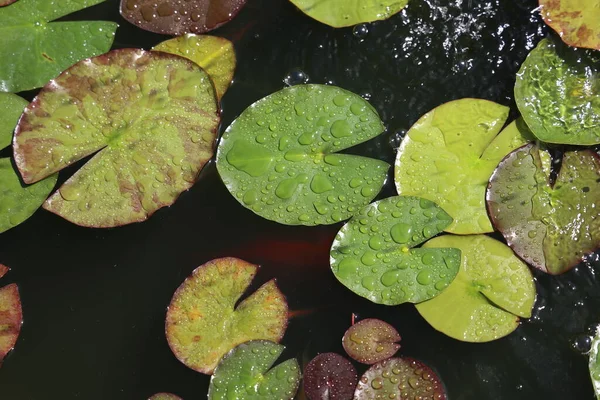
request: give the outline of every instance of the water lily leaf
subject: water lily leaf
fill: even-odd
[[[210,383],[208,396],[209,400],[249,399],[278,400],[290,400],[294,398],[301,378],[299,365],[295,359],[290,359],[271,369],[273,365],[283,352],[284,346],[266,340],[256,340],[241,344],[225,355],[217,367]]]
[[[591,145],[600,143],[600,60],[586,51],[564,47],[558,49],[556,44],[544,38],[528,55],[517,76],[515,87],[515,100],[523,118],[536,137],[545,142],[578,145]]]
[[[121,0],[120,9],[121,14],[126,20],[140,28],[148,31],[176,36],[186,33],[203,33],[215,29],[228,22],[235,17],[245,4],[247,0],[197,0],[193,1],[171,0]]]
[[[0,92],[0,149],[3,149],[11,144],[15,128],[20,117],[28,103],[26,100],[16,95],[9,93],[4,93]]]
[[[11,284],[0,289],[0,363],[14,347],[19,336],[23,320],[21,302],[17,285]]]
[[[354,400],[391,399],[424,399],[447,400],[447,394],[440,379],[432,369],[422,362],[411,358],[392,358],[374,365],[367,370],[361,378],[355,391]]]
[[[350,357],[359,362],[366,364],[374,364],[391,357],[400,349],[400,344],[397,343],[402,339],[396,329],[391,325],[379,319],[364,319],[351,326],[346,332],[342,340],[343,347]]]
[[[170,393],[157,393],[149,398],[148,400],[182,400],[180,397]]]
[[[408,4],[408,0],[289,0],[303,12],[310,17],[327,25],[338,28],[351,26],[364,23],[387,19],[399,12]]]
[[[166,52],[185,57],[193,61],[204,69],[212,79],[218,96],[220,100],[229,87],[233,78],[236,65],[236,58],[233,43],[224,38],[206,35],[202,35],[186,34],[186,35],[164,41],[153,48],[153,50]]]
[[[357,371],[350,361],[338,354],[334,353],[324,353],[318,355],[309,362],[305,368],[304,373],[304,381],[303,385],[306,396],[310,400],[349,400],[353,398],[354,391],[358,380]]]
[[[385,199],[371,204],[364,208],[338,232],[331,249],[330,256],[332,270],[338,280],[355,293],[376,303],[394,305],[406,302],[416,303],[432,298],[441,292],[451,282],[458,271],[460,263],[460,252],[455,249],[434,249],[414,248],[442,231],[452,222],[452,218],[438,206],[429,200],[412,197],[397,196]]]
[[[91,154],[97,153],[43,204],[45,208],[79,225],[93,227],[111,227],[145,220],[159,208],[171,205],[181,193],[192,186],[200,170],[212,156],[219,119],[219,113],[211,80],[199,66],[185,58],[160,52],[148,52],[136,49],[123,49],[77,63],[46,86],[25,111],[16,130],[14,142],[15,160],[25,183],[35,182]]]
[[[68,67],[83,59],[104,53],[111,48],[118,25],[113,22],[96,21],[90,22],[73,21],[63,22],[49,22],[85,8],[101,3],[106,0],[63,0],[50,3],[46,0],[21,0],[11,6],[0,9],[0,61],[0,91],[9,92],[18,92],[41,87]]]
[[[507,119],[509,108],[484,100],[467,98],[449,102],[438,107],[423,116],[411,127],[399,148],[395,165],[395,181],[398,194],[423,197],[437,203],[455,220],[445,231],[460,234],[467,234],[492,232],[493,228],[485,207],[485,192],[489,178],[497,165],[505,155],[527,142],[527,133],[515,122],[498,134]]]
[[[5,274],[9,272],[10,268],[2,264],[0,264],[0,278],[2,278]]]
[[[278,288],[274,280],[268,282],[236,306],[237,302],[249,286],[257,272],[258,266],[233,258],[221,258],[209,262],[196,269],[175,292],[167,313],[166,324],[167,340],[176,357],[189,368],[208,374],[212,372],[223,355],[239,344],[250,340],[261,339],[279,342],[286,331],[288,310],[285,298]]]
[[[527,265],[517,258],[508,246],[485,235],[458,236],[445,235],[427,242],[423,247],[432,248],[456,247],[462,251],[460,271],[448,288],[438,296],[428,301],[416,305],[417,310],[435,329],[453,338],[468,342],[485,342],[494,340],[509,334],[517,328],[520,317],[529,318],[535,299],[535,287],[531,273]]]
[[[596,334],[593,339],[589,355],[589,367],[590,375],[594,389],[597,399],[600,399],[600,357],[598,357],[600,348],[600,330],[598,327],[596,330]]]
[[[240,203],[264,218],[288,225],[309,225],[330,224],[347,219],[372,200],[381,189],[385,181],[389,165],[383,161],[352,155],[335,153],[377,136],[385,129],[375,109],[359,96],[337,87],[321,85],[298,85],[281,90],[257,102],[244,111],[227,130],[223,136],[217,152],[217,168],[227,188]]]
[[[19,0],[0,0],[0,7],[6,6],[11,4]]]
[[[556,31],[564,42],[571,46],[588,48],[600,50],[600,27],[597,22],[600,21],[600,8],[596,2],[585,0],[539,0],[541,8],[540,12],[545,22]]]
[[[600,246],[600,221],[598,217],[598,199],[600,199],[600,159],[596,153],[590,150],[564,152],[560,171],[554,184],[550,183],[550,171],[544,168],[543,161],[544,154],[537,146],[529,145],[515,151],[499,164],[498,168],[490,180],[487,198],[489,211],[495,226],[503,234],[509,245],[521,258],[542,271],[552,274],[559,274],[567,271]]]

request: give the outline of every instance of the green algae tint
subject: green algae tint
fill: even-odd
[[[575,49],[557,45],[547,39],[543,39],[528,55],[517,76],[514,93],[516,103],[525,121],[535,136],[542,141],[549,143],[580,145],[591,145],[600,143],[600,59],[597,54],[581,49]]]
[[[562,40],[570,46],[587,48],[600,50],[600,27],[598,23],[600,20],[600,8],[597,2],[588,0],[539,0],[541,8],[540,12],[545,22],[557,32]]]
[[[349,218],[374,198],[380,191],[386,178],[389,165],[381,161],[359,156],[335,153],[374,137],[384,131],[384,127],[377,113],[371,105],[359,96],[334,86],[314,85],[300,85],[284,89],[261,100],[249,107],[227,130],[223,136],[217,152],[217,167],[222,180],[235,198],[243,205],[264,218],[288,225],[309,225],[332,224]]]
[[[590,375],[592,383],[596,397],[600,400],[600,359],[599,355],[600,345],[600,330],[597,326],[596,330],[596,334],[592,341],[591,349],[589,355],[589,367]]]
[[[219,113],[212,83],[207,74],[196,64],[185,58],[161,52],[148,52],[133,48],[114,51],[76,64],[46,86],[25,111],[15,132],[14,147],[15,160],[25,183],[35,182],[90,155],[95,155],[45,202],[45,208],[79,225],[91,227],[112,227],[145,220],[159,208],[171,205],[181,193],[193,185],[200,170],[212,156],[219,119]]]
[[[493,228],[485,207],[485,193],[489,178],[498,164],[506,154],[526,143],[530,137],[528,130],[522,123],[514,122],[500,132],[508,116],[509,108],[486,100],[468,98],[449,102],[438,107],[423,116],[413,125],[400,145],[395,165],[395,183],[399,194],[423,197],[437,203],[455,220],[445,231],[460,234],[468,234],[492,232]]]
[[[185,57],[193,61],[205,70],[209,75],[213,81],[217,94],[217,96],[220,100],[229,87],[233,78],[236,65],[236,58],[233,43],[226,39],[214,36],[186,34],[186,35],[168,40],[161,43],[154,47],[153,50],[166,52]]]
[[[237,305],[238,301],[252,281],[258,270],[258,266],[233,258],[223,258],[211,261],[196,269],[176,291],[168,309],[166,321],[166,332],[168,343],[176,357],[188,367],[202,373],[211,374],[221,358],[234,347],[249,340],[262,339],[278,342],[284,335],[287,325],[288,310],[285,298],[278,288],[274,280],[268,282]]]
[[[568,151],[563,154],[561,167],[555,182],[551,183],[549,164],[551,160],[549,154],[533,145],[528,145],[512,153],[500,163],[490,182],[487,197],[489,211],[495,226],[503,234],[509,245],[519,257],[542,271],[552,274],[561,274],[578,264],[587,255],[595,251],[600,245],[600,219],[597,214],[600,196],[600,158],[593,150]]]
[[[401,339],[400,335],[393,326],[381,320],[375,319],[364,319],[353,325],[347,330],[343,337],[342,342],[345,351],[352,359],[365,364],[374,364],[391,357],[401,348],[398,343]]]
[[[26,100],[16,95],[9,93],[0,93],[0,150],[10,145],[12,141],[14,130],[23,111],[28,103]]]
[[[451,224],[452,218],[443,210],[431,201],[414,197],[397,196],[385,199],[371,204],[364,208],[338,232],[331,249],[330,256],[332,270],[337,279],[355,293],[376,303],[391,305],[396,305],[407,302],[416,303],[429,299],[437,295],[447,287],[457,274],[460,263],[460,252],[454,248],[439,249],[414,248],[442,231]]]
[[[0,365],[5,357],[14,347],[18,339],[23,321],[22,307],[18,288],[16,284],[10,284],[0,289]]]
[[[77,22],[70,21],[50,22],[82,9],[101,3],[106,0],[20,0],[14,4],[0,9],[0,92],[18,92],[41,87],[68,67],[83,59],[107,52],[112,45],[118,24],[112,22],[97,21]]]
[[[338,28],[351,26],[364,23],[387,19],[399,12],[408,4],[408,0],[289,0],[303,12],[312,18],[330,26]]]
[[[173,394],[167,393],[157,393],[149,398],[148,400],[182,400],[180,397]]]
[[[357,372],[352,363],[344,357],[335,353],[323,353],[318,355],[309,362],[304,369],[303,385],[304,393],[308,400],[348,400],[352,398],[358,379]]]
[[[438,296],[428,301],[416,305],[417,310],[433,328],[453,338],[468,342],[487,342],[506,336],[518,327],[519,317],[530,318],[536,294],[532,275],[526,264],[516,257],[509,247],[498,241],[484,235],[459,236],[445,235],[427,242],[423,247],[432,248],[456,247],[462,252],[460,271],[448,288]]]
[[[216,369],[210,383],[208,395],[208,400],[230,400],[234,399],[261,400],[292,400],[297,392],[301,377],[299,365],[295,359],[290,359],[272,367],[284,350],[284,346],[266,340],[255,340],[239,345],[223,357]]]

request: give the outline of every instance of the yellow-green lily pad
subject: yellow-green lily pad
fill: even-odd
[[[20,117],[28,103],[26,100],[16,95],[9,93],[4,93],[0,92],[0,150],[10,145],[12,141],[14,131]]]
[[[539,3],[541,8],[540,12],[545,22],[556,31],[564,42],[570,46],[587,48],[600,50],[600,8],[597,1],[593,0],[540,0]]]

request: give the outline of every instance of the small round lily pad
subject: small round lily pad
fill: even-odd
[[[316,20],[330,26],[338,28],[351,26],[364,23],[387,19],[399,12],[408,4],[408,0],[363,0],[359,1],[343,0],[291,0],[291,2],[307,15]]]
[[[526,127],[515,122],[500,132],[508,116],[509,108],[487,100],[467,98],[449,102],[437,107],[420,118],[410,129],[399,147],[395,165],[395,181],[397,190],[400,195],[418,196],[431,200],[441,207],[453,218],[453,222],[445,231],[460,234],[471,234],[492,232],[493,228],[485,207],[485,192],[489,178],[502,158],[515,149],[526,143],[529,139]]]
[[[148,400],[182,400],[180,397],[170,393],[157,393],[149,398]]]
[[[535,136],[542,141],[549,143],[580,145],[592,145],[600,143],[600,60],[597,56],[581,49],[574,49],[555,43],[548,39],[543,39],[529,54],[522,65],[517,77],[514,91],[516,103],[523,118]]]
[[[347,354],[356,361],[366,364],[374,364],[391,357],[401,348],[399,343],[401,337],[395,328],[391,325],[379,319],[364,319],[351,326],[344,335],[342,341],[343,346]]]
[[[374,137],[384,131],[384,127],[375,109],[359,96],[337,87],[322,85],[298,85],[284,89],[258,101],[243,112],[226,131],[221,140],[217,153],[217,167],[221,178],[232,195],[243,205],[264,218],[288,225],[311,225],[332,224],[349,218],[375,197],[381,189],[385,181],[389,165],[382,161],[338,152]]]
[[[168,343],[176,357],[188,367],[202,373],[211,374],[222,356],[239,344],[253,339],[263,339],[278,342],[284,335],[288,320],[288,308],[285,298],[278,288],[274,280],[267,282],[255,292],[238,304],[238,300],[247,289],[258,270],[257,266],[235,258],[223,258],[210,261],[196,269],[176,291],[169,306],[166,319],[166,332]]]
[[[229,352],[219,363],[211,380],[208,395],[208,400],[229,400],[234,399],[255,400],[289,400],[293,399],[298,389],[301,377],[299,365],[295,359],[289,359],[271,368],[284,350],[284,346],[266,340],[256,340],[241,344]]]
[[[391,358],[374,365],[367,370],[361,378],[355,391],[354,400],[393,399],[424,399],[443,400],[447,399],[446,391],[440,379],[434,371],[422,362],[411,358]]]
[[[441,248],[452,247],[459,248],[462,254],[460,271],[447,289],[438,296],[428,301],[416,305],[417,310],[433,328],[453,338],[468,342],[487,342],[506,336],[518,327],[519,317],[530,318],[536,294],[532,275],[527,265],[517,258],[509,247],[496,240],[484,235],[459,236],[451,235],[444,235],[427,242],[423,247],[432,248]]]
[[[14,131],[20,117],[28,103],[26,100],[14,94],[0,92],[0,150],[10,145],[12,141]]]
[[[539,0],[540,8],[540,12],[545,22],[557,32],[562,40],[568,45],[576,47],[581,47],[600,50],[600,26],[598,22],[600,19],[600,8],[596,1],[582,0]]]
[[[19,335],[23,321],[22,308],[18,288],[16,284],[10,284],[0,289],[0,364],[5,357],[14,347]]]
[[[448,286],[458,271],[460,263],[460,252],[456,249],[428,249],[415,247],[436,235],[451,224],[452,219],[445,211],[429,200],[406,196],[397,196],[378,201],[365,207],[339,231],[332,245],[330,256],[331,267],[334,274],[339,281],[355,293],[376,303],[394,305],[406,302],[417,303],[434,297]]]
[[[552,274],[563,273],[578,264],[584,257],[600,247],[600,221],[598,208],[600,196],[600,159],[596,153],[590,150],[568,151],[564,153],[559,173],[553,184],[550,178],[550,155],[534,145],[528,145],[513,152],[503,160],[490,180],[487,196],[489,213],[497,229],[503,234],[509,245],[519,257],[542,271]]]
[[[350,361],[337,353],[321,353],[310,361],[305,368],[304,373],[304,391],[308,400],[348,400],[352,399],[358,379],[357,370]]]

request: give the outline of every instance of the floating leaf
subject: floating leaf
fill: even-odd
[[[206,35],[202,35],[186,34],[186,35],[165,41],[157,45],[153,50],[166,52],[185,57],[193,61],[204,69],[212,79],[215,86],[218,97],[220,100],[229,87],[233,78],[236,64],[236,58],[233,43],[226,39],[218,37]]]
[[[542,271],[552,274],[559,274],[565,272],[580,262],[584,256],[591,253],[600,246],[600,223],[598,207],[600,196],[600,159],[596,153],[590,150],[564,152],[561,168],[555,183],[550,184],[550,170],[544,167],[543,159],[549,157],[548,153],[541,152],[535,145],[529,145],[515,151],[502,161],[490,181],[487,198],[490,215],[497,229],[503,234],[509,245],[519,257]]]
[[[465,234],[492,232],[493,229],[485,208],[485,192],[489,178],[497,165],[506,154],[526,143],[528,134],[520,124],[514,123],[510,125],[498,135],[508,116],[509,108],[484,100],[467,98],[449,102],[438,107],[423,116],[413,125],[400,145],[395,165],[395,182],[399,194],[423,197],[436,203],[446,211],[455,221],[445,230],[452,233]]]
[[[23,321],[22,308],[18,288],[16,284],[10,284],[0,289],[0,363],[14,347],[19,335]]]
[[[307,365],[304,372],[304,391],[308,400],[348,400],[352,399],[358,379],[357,372],[355,368],[349,360],[338,354],[334,353],[323,353],[312,359]]]
[[[525,121],[535,136],[544,142],[579,145],[591,145],[600,143],[600,60],[585,50],[571,49],[561,45],[560,49],[548,39],[543,39],[528,55],[517,76],[515,87],[515,101]]]
[[[257,272],[258,266],[233,258],[221,258],[209,262],[196,269],[175,292],[167,313],[166,324],[167,340],[176,357],[189,368],[208,374],[212,372],[223,355],[239,344],[254,339],[263,339],[278,342],[283,337],[287,324],[287,302],[272,279],[236,306],[237,302],[249,286]]]
[[[0,61],[0,91],[17,92],[41,87],[68,67],[83,59],[107,52],[112,46],[114,35],[118,25],[113,22],[96,21],[90,22],[73,21],[55,22],[51,21],[88,7],[101,3],[106,0],[61,0],[50,3],[46,0],[21,0],[9,7],[0,9]]]
[[[408,0],[362,0],[358,1],[354,0],[289,0],[303,12],[310,17],[318,21],[333,27],[346,27],[368,22],[372,22],[387,19],[399,12],[408,4]]]
[[[6,6],[11,4],[19,0],[0,0],[0,7]]]
[[[445,390],[441,381],[434,371],[422,362],[411,358],[392,358],[374,365],[367,370],[360,380],[355,392],[354,400],[391,399],[423,399],[446,400],[447,398]]]
[[[359,214],[342,227],[332,245],[330,256],[332,270],[338,280],[355,293],[376,303],[394,305],[406,302],[416,303],[432,298],[441,292],[452,280],[458,271],[460,263],[460,252],[455,249],[434,249],[414,248],[428,239],[438,234],[452,222],[452,218],[443,210],[431,201],[414,197],[397,196],[385,199],[371,204],[361,210]]]
[[[149,398],[148,400],[182,400],[180,397],[170,393],[157,393]]]
[[[14,130],[23,111],[29,102],[16,95],[9,93],[4,93],[0,92],[0,150],[11,144]]]
[[[416,305],[418,311],[434,328],[455,339],[470,342],[486,342],[508,335],[518,327],[519,317],[529,318],[535,299],[535,287],[531,273],[527,266],[513,254],[510,248],[498,241],[484,235],[463,236],[445,235],[427,242],[423,247],[432,248],[456,247],[462,251],[460,271],[448,288],[438,296],[428,301]]]
[[[177,36],[188,32],[201,33],[215,29],[228,22],[235,17],[245,4],[247,0],[197,0],[193,1],[185,0],[121,0],[120,10],[121,14],[126,20],[142,29],[153,32]]]
[[[284,350],[284,346],[264,340],[256,340],[241,344],[224,356],[217,367],[211,381],[208,396],[208,400],[220,400],[239,399],[250,400],[254,399],[273,400],[290,400],[294,398],[300,382],[300,369],[296,359],[290,359],[276,366],[271,368]]]
[[[5,274],[9,272],[10,268],[2,264],[0,264],[0,278],[2,278]]]
[[[600,8],[597,2],[586,0],[539,0],[541,8],[540,12],[545,22],[556,31],[564,42],[571,46],[588,48],[600,50],[600,27],[597,22],[600,21]]]
[[[200,170],[213,154],[214,142],[219,121],[217,104],[211,80],[203,70],[190,60],[171,54],[124,48],[78,63],[47,85],[25,111],[16,130],[14,144],[15,159],[25,183],[35,182],[91,154],[97,153],[56,192],[43,204],[45,208],[79,225],[93,227],[111,227],[145,220],[159,208],[171,205],[181,193],[192,186]]]
[[[594,389],[597,399],[600,399],[600,357],[598,357],[600,348],[600,329],[596,327],[596,334],[592,341],[591,347],[589,355],[589,367],[590,375]]]
[[[356,361],[366,364],[374,364],[391,357],[401,348],[398,343],[401,339],[400,335],[393,326],[379,319],[364,319],[353,325],[346,331],[342,341],[343,346],[347,354]]]
[[[253,104],[229,127],[223,136],[217,152],[217,166],[221,177],[232,195],[243,205],[264,218],[288,225],[309,225],[330,224],[347,219],[372,200],[380,190],[386,178],[389,165],[383,161],[352,155],[336,153],[383,133],[384,127],[375,109],[359,96],[334,86],[316,85],[298,85],[281,90]]]

